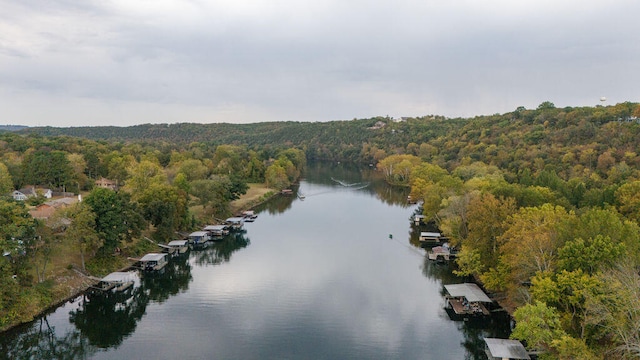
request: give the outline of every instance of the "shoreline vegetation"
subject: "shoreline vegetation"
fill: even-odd
[[[0,327],[27,320],[43,306],[74,288],[74,277],[65,272],[69,263],[85,265],[84,257],[98,259],[85,264],[91,274],[126,265],[112,255],[117,248],[132,257],[155,246],[147,241],[131,241],[144,235],[159,241],[201,225],[203,219],[222,218],[251,204],[232,203],[248,190],[247,183],[263,183],[279,192],[301,176],[307,159],[366,164],[381,172],[389,184],[409,187],[411,199],[422,202],[424,219],[432,220],[459,250],[456,275],[475,277],[491,293],[505,295],[500,302],[517,320],[512,336],[549,358],[570,359],[637,358],[640,354],[640,274],[640,103],[626,102],[608,106],[558,107],[546,100],[533,110],[521,106],[510,112],[469,118],[448,118],[436,115],[402,118],[378,117],[348,121],[305,123],[292,121],[248,124],[150,124],[126,128],[103,127],[81,128],[30,128],[12,132],[0,132],[0,194],[8,194],[0,203],[0,249],[12,255],[0,259]],[[11,193],[30,184],[38,184],[75,193],[92,191],[66,220],[49,225],[28,215],[26,204],[37,205],[30,200],[13,201]],[[97,181],[107,178],[123,190],[115,192],[98,187]],[[64,258],[50,251],[61,245],[74,257]],[[52,280],[59,276],[65,285],[51,294]],[[52,276],[51,267],[64,270]]]
[[[46,303],[42,303],[39,307],[33,309],[34,313],[23,321],[10,324],[0,329],[1,334],[29,323],[38,317],[82,294],[99,281],[90,277],[90,274],[74,265],[61,268],[54,268],[50,269],[51,273],[48,283],[50,287],[50,301]],[[230,211],[235,214],[246,210],[250,210],[255,207],[269,200],[280,193],[264,184],[256,183],[252,183],[248,185],[247,192],[235,200],[230,203]],[[102,269],[106,273],[117,271],[126,271],[132,268],[134,262],[128,259],[127,247],[125,246],[120,254],[114,255],[118,259],[108,268]],[[139,242],[152,244],[143,238],[136,240]],[[157,250],[157,246],[153,245],[149,251]]]

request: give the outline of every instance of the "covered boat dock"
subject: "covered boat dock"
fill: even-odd
[[[453,313],[454,320],[461,319],[466,320],[473,318],[481,318],[490,316],[490,313],[484,304],[493,302],[476,284],[470,283],[465,283],[461,284],[455,284],[445,285],[445,288],[449,295],[447,298],[447,309],[452,311]]]
[[[490,360],[527,359],[531,359],[522,343],[516,340],[493,338],[484,338],[486,345],[486,354]]]

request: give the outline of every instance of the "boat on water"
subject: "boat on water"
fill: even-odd
[[[242,217],[243,217],[245,222],[251,222],[255,221],[256,218],[257,220],[258,215],[252,210],[247,210],[242,213]]]

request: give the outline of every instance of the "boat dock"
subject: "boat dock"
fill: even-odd
[[[465,283],[461,284],[452,284],[444,286],[448,294],[447,298],[447,309],[452,320],[468,320],[472,318],[484,318],[492,315],[484,304],[490,304],[494,302],[475,284],[471,283]]]

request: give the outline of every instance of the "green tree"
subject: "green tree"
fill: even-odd
[[[29,184],[41,184],[56,188],[60,188],[71,184],[73,179],[73,169],[67,157],[65,152],[56,150],[51,151],[47,150],[40,150],[26,154],[22,164],[23,170],[24,181]]]
[[[616,199],[620,213],[637,222],[640,222],[640,181],[634,181],[622,184],[615,193]]]
[[[91,207],[85,202],[74,204],[65,214],[71,221],[64,234],[65,238],[79,250],[81,257],[81,266],[83,270],[86,270],[85,262],[87,254],[93,255],[103,244],[96,230],[96,216],[93,212]]]
[[[10,194],[14,188],[13,185],[13,181],[7,167],[4,163],[0,162],[0,196],[10,195]]]
[[[558,249],[563,245],[561,235],[565,229],[575,217],[575,213],[567,212],[563,207],[546,204],[540,207],[530,208],[522,208],[516,213],[509,217],[506,231],[497,239],[501,243],[500,250],[501,254],[500,261],[509,267],[509,281],[514,289],[524,282],[529,281],[532,276],[538,272],[553,271],[556,267]]]
[[[155,232],[154,237],[159,241],[165,241],[171,238],[175,231],[185,227],[189,217],[188,212],[186,193],[173,186],[166,184],[153,184],[141,194],[138,200],[142,208],[145,219],[155,226]]]
[[[532,304],[527,304],[517,309],[514,313],[514,318],[516,321],[516,326],[510,336],[511,338],[525,341],[528,349],[532,349],[552,351],[552,341],[559,340],[567,334],[562,330],[559,316],[556,309],[552,307],[548,307],[544,302],[536,301]]]
[[[130,196],[124,192],[116,192],[108,189],[100,188],[96,188],[86,197],[85,201],[91,208],[95,216],[95,228],[100,237],[103,241],[103,245],[100,250],[104,254],[109,254],[119,247],[122,240],[129,240],[133,237],[138,235],[144,224],[141,213],[130,200]]]
[[[143,192],[153,184],[163,184],[167,182],[167,178],[159,164],[153,162],[148,160],[144,160],[139,163],[134,164],[127,169],[130,175],[125,186],[127,191],[131,193],[135,200]]]
[[[286,171],[280,164],[274,163],[267,168],[265,174],[265,178],[266,184],[270,187],[280,190],[287,188],[291,184],[287,175]]]
[[[479,196],[472,197],[468,205],[467,218],[469,235],[464,243],[471,249],[477,250],[486,267],[492,267],[496,265],[499,257],[498,246],[498,239],[506,230],[507,222],[507,218],[516,212],[516,204],[513,198],[496,197],[490,193],[484,193]]]
[[[594,238],[585,240],[578,238],[568,241],[559,249],[558,254],[559,259],[558,264],[560,269],[571,271],[579,269],[589,274],[593,274],[598,271],[611,267],[625,252],[625,247],[623,243],[614,243],[609,236],[598,235]]]

